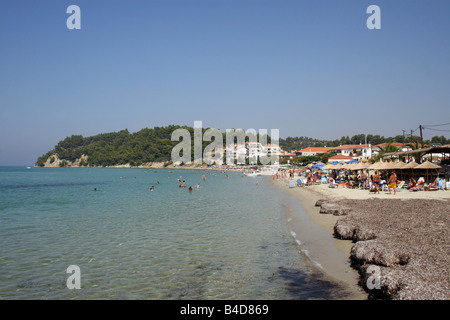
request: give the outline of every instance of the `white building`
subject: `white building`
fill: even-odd
[[[329,150],[329,152],[339,154],[347,157],[351,157],[356,160],[363,159],[368,159],[372,157],[372,148],[370,144],[360,144],[358,145],[342,145],[338,147],[335,147]]]

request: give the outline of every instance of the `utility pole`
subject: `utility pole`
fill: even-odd
[[[403,134],[403,141],[402,141],[404,145],[405,141],[405,134],[406,130],[402,130]]]
[[[423,126],[419,125],[420,133],[421,145],[422,149],[424,145],[423,144],[422,128],[422,127]]]

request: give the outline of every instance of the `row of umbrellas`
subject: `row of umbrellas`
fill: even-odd
[[[423,163],[419,164],[415,162],[405,163],[401,161],[399,162],[378,162],[371,164],[367,162],[351,163],[342,163],[322,165],[320,169],[327,170],[335,169],[339,170],[343,169],[348,170],[393,170],[416,169],[438,169],[442,167],[433,163],[427,160]]]

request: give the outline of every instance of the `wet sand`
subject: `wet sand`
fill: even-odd
[[[287,192],[292,196],[300,200],[303,210],[307,214],[307,218],[303,217],[297,212],[290,212],[288,227],[296,234],[301,236],[301,248],[307,251],[307,255],[311,259],[312,263],[319,267],[322,271],[334,281],[340,284],[343,288],[343,292],[337,294],[338,298],[356,300],[362,300],[367,299],[367,295],[359,285],[359,276],[357,271],[352,268],[350,264],[349,253],[353,243],[349,240],[340,240],[332,237],[333,229],[336,222],[339,218],[332,215],[319,215],[319,208],[315,206],[316,201],[322,198],[320,194],[312,192],[297,192],[298,190],[289,188],[285,180],[273,181],[273,183]]]
[[[345,188],[328,188],[327,184],[302,187],[289,188],[287,180],[278,180],[273,183],[300,199],[303,207],[313,222],[327,232],[336,250],[327,246],[311,246],[310,255],[322,265],[324,271],[331,276],[347,283],[350,287],[359,281],[360,289],[365,288],[364,298],[399,299],[419,300],[426,299],[450,299],[448,270],[449,260],[448,231],[450,204],[450,191],[416,192],[402,190],[395,195],[384,192],[375,195],[363,190],[352,190]],[[367,288],[370,275],[367,271],[369,266],[375,266],[377,271],[376,288]],[[300,222],[296,227],[299,232],[303,232]],[[347,259],[339,258],[338,251]],[[349,270],[353,270],[353,275]]]

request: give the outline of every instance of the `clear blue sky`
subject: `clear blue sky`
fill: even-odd
[[[387,1],[373,0],[308,1],[294,0],[132,0],[126,1],[2,0],[0,13],[0,165],[33,165],[37,158],[54,147],[57,142],[75,133],[86,136],[128,128],[132,132],[148,127],[178,124],[193,126],[195,120],[202,120],[205,127],[229,128],[280,129],[280,137],[305,136],[322,139],[333,139],[361,133],[395,136],[423,125],[450,123],[450,0]],[[73,3],[81,8],[81,30],[68,30],[66,8]],[[366,8],[373,3],[381,8],[381,30],[368,30]],[[424,137],[428,139],[436,135],[450,136],[449,132],[424,130]]]

